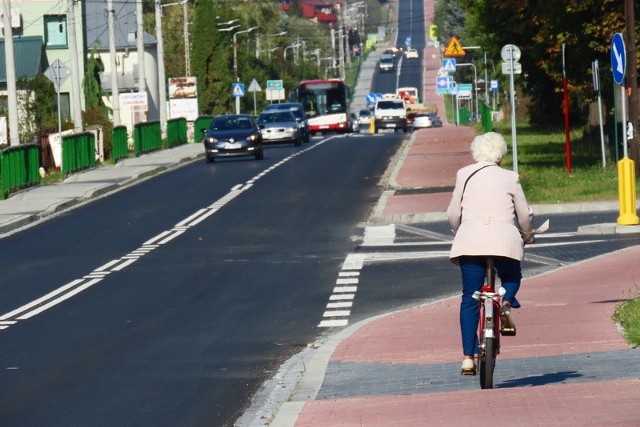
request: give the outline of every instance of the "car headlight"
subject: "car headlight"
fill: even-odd
[[[290,127],[285,129],[289,132],[295,132],[296,130],[296,128]]]
[[[258,139],[258,136],[255,134],[250,135],[247,139],[247,141],[254,141]]]
[[[304,122],[300,122],[299,124],[298,122],[298,126],[300,129],[304,129],[305,125]]]
[[[207,143],[212,143],[210,144],[216,143],[219,141],[216,138],[212,137],[207,137],[206,140]]]

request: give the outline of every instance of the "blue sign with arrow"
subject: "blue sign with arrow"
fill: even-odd
[[[625,45],[624,40],[621,33],[615,33],[612,39],[611,46],[611,63],[614,81],[618,84],[622,84],[624,80],[626,69],[626,56]]]

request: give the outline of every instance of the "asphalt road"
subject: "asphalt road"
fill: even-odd
[[[193,163],[63,214],[0,241],[0,315],[9,326],[0,333],[1,363],[0,425],[38,426],[43,425],[85,426],[116,425],[231,425],[247,406],[256,390],[285,360],[323,332],[317,327],[345,256],[355,248],[354,240],[380,195],[379,180],[400,143],[401,134],[386,133],[381,135],[317,138],[301,147],[268,146],[264,161],[244,160]]]

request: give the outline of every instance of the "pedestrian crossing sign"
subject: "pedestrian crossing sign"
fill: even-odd
[[[454,58],[446,58],[442,60],[442,68],[440,68],[446,72],[455,72],[456,70],[456,59]]]
[[[442,56],[449,57],[461,57],[467,55],[459,40],[457,36],[452,36]]]
[[[235,97],[243,97],[245,92],[243,83],[232,83],[232,95]]]

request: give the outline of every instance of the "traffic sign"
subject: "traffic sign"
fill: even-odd
[[[256,80],[254,79],[253,79],[248,89],[246,89],[250,92],[261,92],[262,90],[260,86]]]
[[[440,68],[446,72],[455,72],[456,70],[456,59],[452,58],[446,58],[442,60],[442,68]]]
[[[56,59],[44,73],[47,78],[53,82],[56,89],[59,89],[62,84],[71,76],[71,72],[66,66],[60,59]]]
[[[467,55],[459,40],[456,36],[452,36],[442,56],[449,57],[461,57]]]
[[[624,40],[621,33],[615,33],[612,39],[611,46],[611,63],[614,81],[618,84],[622,84],[624,80],[625,75],[626,71],[626,56],[625,45]]]
[[[243,97],[244,95],[244,84],[242,83],[232,83],[232,95],[235,97]]]
[[[522,72],[522,66],[523,65],[518,62],[503,62],[502,65],[502,73],[506,75],[507,74],[511,74],[512,71],[513,73],[514,74],[521,74]]]
[[[284,89],[283,80],[267,80],[266,86],[267,90],[282,90]]]
[[[521,51],[516,45],[508,44],[502,47],[501,56],[504,62],[509,62],[513,61],[518,62],[521,57]]]
[[[449,94],[451,90],[451,86],[453,85],[453,77],[451,76],[439,76],[441,77],[436,77],[436,94],[440,95],[443,94]]]

